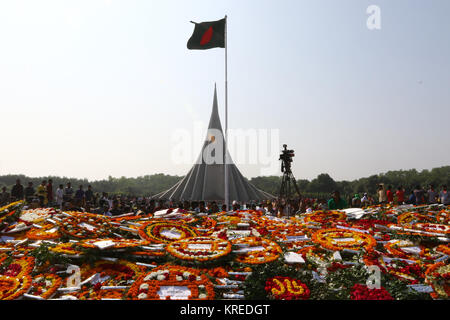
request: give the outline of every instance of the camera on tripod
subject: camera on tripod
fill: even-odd
[[[280,160],[282,161],[281,166],[281,171],[285,173],[285,169],[288,172],[290,172],[291,163],[293,162],[293,159],[292,159],[295,155],[294,150],[289,150],[288,151],[286,143],[283,146],[284,149],[280,155],[279,161]]]
[[[279,159],[282,161],[281,166],[281,170],[283,173],[278,199],[280,201],[285,201],[287,208],[283,209],[288,215],[292,214],[293,207],[291,205],[292,200],[298,201],[302,197],[295,178],[291,170],[291,164],[295,155],[294,150],[288,150],[285,143]]]

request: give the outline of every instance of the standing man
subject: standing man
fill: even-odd
[[[63,184],[60,184],[58,189],[56,191],[55,195],[55,199],[57,204],[60,208],[61,211],[63,209],[64,193],[64,188]]]
[[[91,203],[93,201],[94,195],[93,191],[92,190],[92,186],[90,185],[88,185],[88,188],[86,192],[85,193],[85,199],[86,203]]]
[[[2,193],[0,193],[0,207],[6,205],[10,203],[10,195],[7,191],[7,189],[6,187],[2,187]]]
[[[424,199],[425,200],[424,196],[425,192],[419,185],[417,185],[413,192],[416,200],[415,203],[416,205],[420,205],[425,203]]]
[[[351,203],[353,208],[357,208],[361,207],[362,202],[360,198],[359,194],[355,194],[353,198],[352,197],[352,201]]]
[[[391,189],[392,189],[392,186],[389,185],[386,192],[386,196],[388,203],[393,203],[394,197],[393,193]]]
[[[364,193],[363,198],[362,196],[361,203],[362,207],[368,206],[369,204],[369,199],[367,193]]]
[[[17,201],[25,199],[24,198],[24,189],[19,178],[18,180],[17,178],[16,182],[11,191],[11,196],[13,201]]]
[[[47,182],[45,179],[37,188],[37,194],[39,199],[39,203],[40,207],[45,207],[47,203],[47,185],[46,187]]]
[[[344,199],[340,197],[340,192],[336,190],[332,192],[332,197],[328,202],[328,209],[331,210],[336,210],[343,209],[347,208],[347,203]]]
[[[448,205],[450,205],[450,198],[449,194],[447,190],[447,185],[443,185],[442,188],[442,190],[439,195],[441,204]]]
[[[64,190],[64,202],[71,202],[73,195],[73,190],[70,182],[68,182],[65,189]]]
[[[35,194],[35,191],[33,186],[33,182],[28,182],[28,184],[27,189],[26,187],[24,192],[25,196],[25,199],[27,203],[31,203]]]
[[[50,206],[54,201],[53,187],[53,183],[52,179],[50,179],[48,180],[47,189],[47,201]]]
[[[398,204],[404,204],[405,200],[404,190],[402,186],[399,186],[397,189],[396,193],[397,199]]]
[[[383,183],[380,183],[377,191],[379,203],[382,204],[386,203],[387,199],[386,191]]]
[[[85,192],[84,193],[83,187],[84,186],[80,185],[78,190],[76,191],[75,196],[75,202],[77,206],[84,206]]]
[[[428,198],[428,203],[431,204],[435,204],[437,201],[438,193],[434,190],[434,186],[430,184],[429,189],[427,192]]]

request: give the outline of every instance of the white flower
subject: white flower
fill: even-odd
[[[190,274],[189,272],[184,272],[183,275],[184,278],[189,278]]]
[[[176,276],[176,280],[178,281],[182,281],[183,279],[184,278],[180,276]]]
[[[46,280],[45,283],[47,287],[51,286],[52,285],[52,281],[48,280]]]
[[[138,299],[145,299],[149,296],[147,294],[143,293],[142,293],[138,295]]]
[[[152,279],[156,274],[152,272],[153,273],[148,274],[144,279],[144,281],[148,281]]]
[[[149,287],[150,286],[146,283],[142,283],[144,284],[141,284],[140,289],[143,290],[147,290]]]
[[[207,295],[202,293],[202,294],[199,295],[199,298],[202,299],[206,299],[207,297]]]
[[[201,276],[197,276],[196,279],[197,281],[201,281]]]
[[[198,287],[199,289],[203,289],[206,287],[203,285],[199,285]]]
[[[157,280],[160,281],[161,281],[165,280],[165,276],[161,274],[157,276]]]

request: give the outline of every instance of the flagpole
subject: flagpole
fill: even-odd
[[[224,141],[225,147],[225,166],[224,170],[225,178],[225,202],[227,209],[227,211],[230,211],[229,205],[228,174],[228,170],[227,166],[228,162],[227,153],[228,148],[227,144],[228,140],[228,82],[227,78],[228,74],[227,69],[227,51],[228,47],[227,40],[227,15],[225,15],[225,143]]]

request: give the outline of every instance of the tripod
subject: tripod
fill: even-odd
[[[287,200],[292,199],[291,197],[292,189],[293,189],[291,185],[293,185],[295,191],[301,199],[301,195],[297,184],[295,178],[289,168],[289,170],[284,171],[280,188],[279,196],[279,200],[283,198]]]
[[[283,175],[278,198],[279,200],[286,199],[286,206],[292,198],[291,195],[294,190],[298,195],[299,198],[302,198],[297,184],[294,176],[291,170],[292,157],[294,156],[294,150],[287,150],[287,146],[283,145],[284,149],[280,156],[280,160],[282,160],[281,169]],[[291,208],[288,206],[288,214],[290,215]]]

